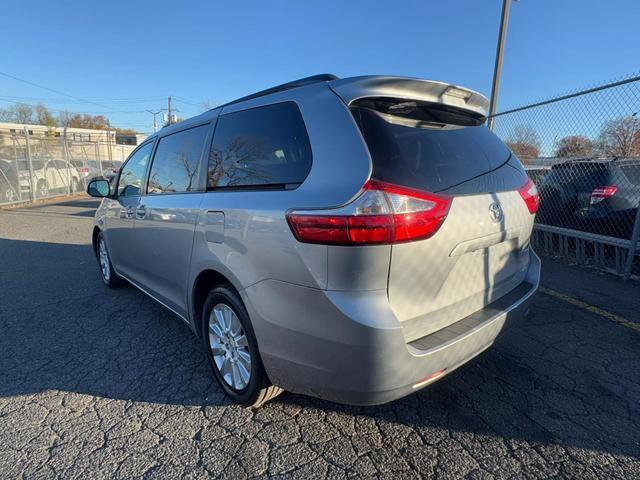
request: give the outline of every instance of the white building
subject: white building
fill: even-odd
[[[49,127],[45,125],[22,124],[6,122],[0,122],[0,133],[13,134],[25,134],[25,132],[34,137],[64,137],[66,132],[67,139],[72,141],[89,142],[98,142],[111,143],[115,144],[116,134],[115,129],[103,130],[68,127]]]
[[[46,155],[64,158],[65,153],[75,159],[104,161],[109,160],[124,161],[135,148],[136,144],[116,144],[116,129],[103,130],[66,127],[49,127],[45,125],[38,125],[0,122],[0,146],[7,148],[11,146],[21,149],[26,149],[26,138],[28,137],[33,155],[39,155],[46,151]],[[142,139],[136,135],[135,140],[138,144]],[[66,148],[63,148],[63,141],[66,137]]]

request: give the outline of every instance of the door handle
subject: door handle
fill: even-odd
[[[128,206],[125,210],[125,208],[121,208],[120,211],[120,218],[132,218],[133,216],[133,208],[132,206]]]
[[[140,205],[136,210],[136,218],[141,219],[142,219],[145,217],[146,213],[146,209],[145,205]]]

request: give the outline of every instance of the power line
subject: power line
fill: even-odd
[[[68,113],[78,113],[101,114],[105,114],[109,113],[116,114],[133,114],[146,113],[146,110],[130,110],[126,111],[122,110],[123,111],[94,111],[72,112]],[[39,106],[36,104],[32,104],[20,101],[9,100],[0,98],[0,102],[7,102],[19,105],[26,105],[32,107]],[[50,108],[44,104],[48,111],[61,113],[64,112],[68,112],[68,110],[63,110]]]
[[[0,75],[28,84],[72,99],[78,102],[91,104],[110,109],[111,107],[95,101],[75,96],[25,79],[4,72],[0,72]],[[164,96],[150,96],[146,97],[136,97],[115,99],[96,99],[119,103],[130,103],[137,102],[144,103],[153,101],[155,99],[164,98]],[[174,99],[180,102],[200,109],[203,106],[180,96],[174,96]],[[119,111],[109,110],[101,113],[141,113],[138,111]],[[39,99],[37,97],[3,96],[6,98],[15,98],[17,99],[24,98]],[[13,101],[12,103],[26,103]]]
[[[5,73],[0,71],[0,75],[34,86],[46,90],[50,91],[59,95],[65,96],[76,100],[81,101],[99,106],[103,108],[111,108],[105,105],[95,102],[94,102],[72,95],[35,83],[28,80],[23,79],[10,74]],[[112,113],[117,113],[116,111]]]
[[[174,95],[173,94],[173,98],[183,103],[197,107],[201,108],[201,105],[194,102],[188,100],[183,97]]]
[[[148,103],[166,98],[166,95],[154,95],[156,96],[142,97],[114,98],[91,98],[85,100],[92,101],[106,101],[116,103]],[[24,100],[48,102],[59,103],[85,103],[85,101],[74,101],[64,100],[59,98],[45,97],[22,96],[12,95],[0,95],[0,97],[19,100]]]

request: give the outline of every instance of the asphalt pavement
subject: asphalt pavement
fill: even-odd
[[[132,286],[110,291],[101,283],[89,240],[96,200],[82,198],[27,208],[0,210],[0,478],[146,478],[265,477],[300,478],[548,478],[552,477],[640,479],[640,330],[631,327],[640,324],[640,284],[545,260],[543,282],[546,293],[537,294],[531,317],[513,326],[497,343],[469,364],[418,393],[384,406],[351,407],[286,393],[254,413],[230,403],[215,384],[198,341],[181,321]]]

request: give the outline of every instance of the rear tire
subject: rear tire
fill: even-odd
[[[258,349],[257,342],[248,314],[238,294],[228,285],[222,285],[212,290],[206,298],[202,314],[203,340],[205,351],[216,380],[226,395],[236,402],[250,408],[257,408],[279,395],[283,390],[271,384],[264,369]]]
[[[116,274],[113,268],[108,251],[106,242],[101,231],[98,235],[96,243],[96,255],[100,271],[100,275],[103,282],[107,287],[112,288],[120,287],[123,283],[122,279]]]

